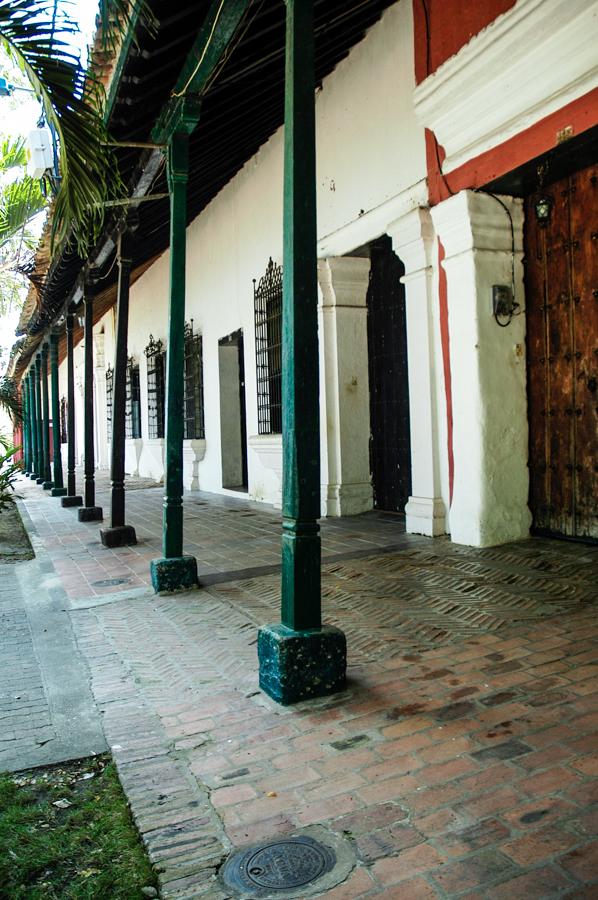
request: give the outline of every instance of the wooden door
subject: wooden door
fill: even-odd
[[[411,491],[411,463],[405,291],[400,279],[404,272],[404,266],[392,250],[391,239],[385,236],[371,245],[371,270],[367,297],[369,381],[370,389],[370,458],[375,509],[403,512]]]
[[[525,265],[528,342],[528,384],[530,443],[530,504],[535,531],[575,538],[598,539],[598,165],[594,165],[546,188],[542,193],[553,202],[548,224],[538,224],[535,208],[537,193],[526,201]]]

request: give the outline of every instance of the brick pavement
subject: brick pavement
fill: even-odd
[[[481,551],[458,548],[445,541],[422,542],[372,558],[333,559],[324,566],[325,617],[345,628],[349,638],[349,684],[344,694],[282,709],[257,690],[256,625],[276,618],[277,578],[257,575],[174,596],[154,596],[144,590],[73,597],[71,617],[79,646],[91,669],[93,692],[137,823],[160,873],[163,897],[227,898],[216,876],[229,849],[319,822],[349,843],[357,863],[346,882],[324,894],[330,900],[366,898],[573,898],[598,897],[596,842],[597,707],[598,549],[545,541]]]

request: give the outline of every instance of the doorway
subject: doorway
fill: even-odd
[[[384,236],[370,245],[371,269],[367,296],[368,348],[370,400],[370,461],[375,509],[403,513],[411,492],[411,461],[405,289],[400,280],[405,268],[393,251],[391,238]]]
[[[535,533],[598,541],[598,165],[593,165],[556,182],[527,198],[525,222],[525,269],[528,369],[530,505]]]
[[[241,329],[219,340],[220,427],[221,433],[222,487],[242,492],[248,492],[246,411],[245,394],[245,377],[243,333]]]

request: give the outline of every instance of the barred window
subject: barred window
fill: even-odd
[[[193,332],[193,319],[190,324],[185,324],[184,346],[184,439],[199,439],[205,437],[203,397],[203,367],[202,338],[201,334]]]
[[[113,402],[113,390],[114,372],[112,367],[109,364],[106,369],[106,404],[107,426],[107,439],[110,443],[112,439]]]
[[[149,343],[145,350],[147,362],[148,419],[148,432],[149,438],[164,438],[165,417],[164,413],[165,405],[165,358],[166,354],[161,340],[155,341],[151,334]]]
[[[68,439],[67,426],[67,399],[63,396],[60,401],[60,441],[62,444],[66,443]]]
[[[140,383],[139,364],[134,362],[133,358],[129,358],[127,363],[126,376],[125,417],[125,437],[128,439],[134,439],[141,438],[141,418],[140,395]]]
[[[282,269],[270,258],[266,272],[257,284],[254,278],[254,300],[257,384],[258,430],[259,434],[274,434],[282,432],[282,385],[281,381],[282,369]]]

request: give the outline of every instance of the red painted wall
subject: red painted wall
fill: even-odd
[[[415,48],[415,74],[417,83],[423,80],[449,58],[457,53],[460,48],[500,15],[515,5],[515,0],[414,0]],[[426,26],[426,18],[430,26]]]

